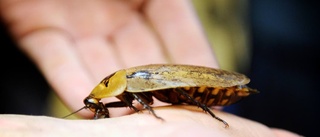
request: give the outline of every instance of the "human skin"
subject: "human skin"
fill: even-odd
[[[156,114],[163,118],[164,121],[157,119],[152,115],[146,111],[125,116],[105,119],[91,120],[72,120],[57,118],[42,116],[9,115],[0,115],[0,137],[10,137],[21,136],[30,137],[35,135],[40,136],[75,136],[79,137],[84,136],[96,136],[94,137],[105,136],[114,137],[114,136],[137,137],[147,137],[151,136],[156,137],[181,137],[208,137],[212,136],[219,137],[298,137],[299,135],[280,129],[272,129],[260,123],[239,117],[235,115],[216,110],[212,111],[218,116],[228,122],[230,126],[229,128],[225,128],[223,123],[213,118],[209,115],[205,113],[199,108],[191,106],[168,106],[164,107],[159,107],[155,108]]]
[[[93,1],[79,0],[0,0],[1,17],[18,46],[38,67],[52,88],[70,109],[75,110],[83,107],[82,101],[99,81],[116,70],[144,64],[159,63],[168,63],[202,65],[210,67],[218,68],[218,64],[192,7],[190,1],[182,0],[169,1],[161,0],[146,1],[140,0],[97,0]],[[68,120],[49,117],[14,115],[0,115],[0,136],[36,135],[40,134],[53,135],[74,134],[85,135],[106,134],[106,132],[113,134],[120,134],[133,132],[132,135],[143,134],[161,135],[162,131],[169,130],[167,134],[191,135],[192,129],[198,133],[209,134],[229,135],[234,132],[226,132],[221,123],[213,122],[211,118],[198,112],[181,110],[175,107],[167,107],[155,110],[168,121],[164,124],[147,116],[134,114],[129,116],[92,121],[84,120]],[[233,118],[252,123],[252,121],[243,119],[230,114],[223,114],[226,120],[232,125],[229,130],[239,127],[267,135],[272,133],[268,127],[254,129],[255,126],[233,124]],[[109,112],[116,117],[131,113],[126,109],[120,109]],[[85,117],[93,116],[89,111],[82,111],[78,114]],[[283,132],[279,130],[275,131],[281,136]],[[115,97],[104,101],[114,101]],[[138,129],[135,123],[141,123]],[[219,130],[210,129],[216,126]],[[155,105],[161,105],[156,100]],[[207,120],[216,124],[207,123]],[[261,124],[254,122],[257,126]]]

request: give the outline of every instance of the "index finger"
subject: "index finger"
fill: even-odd
[[[218,64],[213,53],[213,51],[207,39],[199,21],[194,11],[190,1],[181,0],[173,1],[154,0],[147,3],[144,11],[147,17],[153,25],[155,29],[158,33],[163,42],[168,54],[171,59],[173,63],[191,64],[198,65],[203,65],[211,67],[218,67]]]
[[[72,45],[72,41],[61,31],[57,31],[56,29],[44,29],[29,34],[19,40],[19,46],[25,53],[29,55],[31,59],[35,62],[54,90],[56,90],[59,95],[66,104],[75,110],[79,108],[83,107],[83,104],[76,102],[82,102],[82,100],[88,93],[95,84],[92,77],[82,65],[78,58],[77,54],[71,45]]]

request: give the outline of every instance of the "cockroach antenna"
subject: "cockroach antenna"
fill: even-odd
[[[63,117],[61,118],[66,118],[76,113],[77,113],[82,110],[88,107],[85,106],[81,108]]]

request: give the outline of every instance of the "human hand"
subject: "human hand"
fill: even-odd
[[[96,84],[106,76],[119,69],[125,68],[137,65],[156,63],[172,63],[202,65],[213,67],[218,67],[210,46],[205,37],[200,24],[197,19],[193,10],[190,2],[185,0],[171,1],[155,0],[151,1],[133,0],[97,0],[93,1],[79,0],[52,0],[48,1],[38,0],[0,0],[1,15],[12,35],[21,49],[31,58],[41,71],[49,83],[63,101],[74,110],[83,107],[82,102]],[[114,116],[123,115],[127,111],[113,111],[110,113]]]
[[[29,55],[42,72],[52,87],[67,105],[74,110],[83,107],[82,101],[96,84],[107,75],[119,69],[138,65],[156,63],[172,63],[202,65],[213,67],[218,67],[211,49],[206,39],[189,1],[166,1],[162,0],[144,1],[132,0],[123,1],[100,0],[102,1],[58,0],[45,1],[41,0],[0,0],[1,16],[20,48]],[[196,112],[188,111],[174,107],[155,108],[158,115],[166,119],[166,123],[162,123],[150,116],[143,114],[137,114],[116,118],[91,121],[85,120],[70,120],[47,117],[15,115],[0,115],[0,136],[19,136],[50,135],[80,135],[84,136],[91,135],[108,135],[125,134],[133,136],[150,135],[154,136],[167,134],[179,136],[196,135],[246,136],[251,134],[268,136],[277,133],[292,134],[279,130],[271,130],[263,125],[228,114],[224,116],[223,112],[214,112],[229,123],[231,129],[224,129],[223,125],[208,115]],[[114,116],[122,115],[127,112],[118,111],[112,112]]]
[[[50,117],[36,116],[10,115],[0,115],[0,136],[4,137],[8,136],[12,137],[19,136],[32,137],[36,135],[39,136],[66,136],[70,137],[75,136],[96,136],[94,137],[105,136],[111,137],[115,136],[138,137],[144,136],[163,137],[190,137],[204,137],[208,136],[231,137],[298,137],[299,135],[279,129],[272,129],[262,124],[227,113],[215,110],[212,110],[215,114],[229,123],[230,127],[228,128],[224,128],[224,124],[213,118],[209,115],[202,112],[201,109],[193,106],[169,106],[165,107],[156,107],[154,111],[166,121],[163,121],[157,119],[152,115],[145,111],[140,114],[137,113],[130,115],[119,117],[106,119],[92,120],[71,120],[54,118]]]

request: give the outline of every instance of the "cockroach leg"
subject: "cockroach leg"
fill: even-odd
[[[211,111],[209,107],[208,107],[204,104],[203,104],[196,100],[184,91],[178,88],[177,89],[176,91],[178,92],[187,98],[191,101],[196,105],[199,107],[201,107],[204,111],[208,113],[214,118],[221,122],[225,125],[225,128],[228,128],[229,126],[229,124],[225,121],[222,119],[218,117]]]
[[[116,101],[118,102],[114,102],[106,103],[105,106],[106,108],[113,107],[113,108],[122,107],[129,107],[129,108],[134,110],[136,112],[140,112],[140,110],[133,106],[132,103],[128,103],[121,101]]]
[[[99,115],[100,109],[97,109],[94,115],[93,119],[98,119],[99,117]]]
[[[132,93],[132,95],[135,99],[136,100],[141,104],[142,104],[145,109],[149,110],[149,112],[151,112],[156,118],[161,120],[164,121],[164,119],[156,115],[153,109],[150,105],[147,104],[151,103],[146,101],[149,99],[146,99],[142,96],[141,95],[136,93]]]

